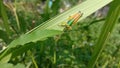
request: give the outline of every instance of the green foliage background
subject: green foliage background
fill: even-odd
[[[53,25],[58,22],[60,23],[62,22],[71,15],[75,13],[77,10],[76,8],[76,11],[71,11],[71,7],[75,8],[74,7],[75,5],[84,3],[84,2],[88,0],[54,0],[52,6],[49,6],[49,4],[50,0],[43,1],[41,0],[24,0],[6,1],[2,0],[5,2],[0,1],[0,30],[0,44],[1,48],[0,59],[0,66],[2,66],[2,68],[9,68],[7,67],[16,68],[26,68],[24,67],[31,68],[87,68],[87,66],[91,64],[90,58],[91,59],[92,55],[95,51],[95,45],[100,36],[101,31],[104,24],[106,20],[106,15],[102,14],[105,12],[107,15],[107,11],[104,10],[104,8],[100,10],[98,12],[98,9],[100,9],[100,7],[96,9],[97,11],[97,12],[93,11],[89,9],[88,14],[91,14],[88,18],[86,13],[86,16],[84,11],[83,13],[84,15],[83,17],[86,19],[83,19],[76,24],[72,26],[72,30],[69,30],[63,31],[64,27],[60,27],[56,26]],[[119,30],[120,25],[120,21],[117,21],[117,25],[115,25],[115,27],[110,37],[106,43],[104,48],[96,63],[94,61],[95,68],[119,68],[120,66],[120,57],[119,59],[120,53],[120,41],[119,43],[120,38],[119,33],[120,35],[120,28]],[[63,18],[58,15],[58,18],[56,15],[61,13],[64,12],[63,14]],[[108,4],[106,0],[106,6],[110,8]],[[48,22],[53,22],[53,24],[48,24]],[[58,20],[60,21],[55,21],[56,18],[60,19]],[[3,47],[8,47],[4,50],[3,51]],[[53,26],[54,27],[47,27],[49,26]],[[118,4],[119,2],[120,0],[118,0]],[[90,13],[95,12],[92,14]],[[84,8],[86,7],[81,7]]]

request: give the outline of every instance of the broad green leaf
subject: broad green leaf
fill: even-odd
[[[60,26],[60,25],[68,19],[68,17],[80,11],[84,14],[83,15],[80,19],[81,20],[85,18],[93,13],[99,9],[103,7],[112,1],[113,0],[104,0],[106,1],[100,0],[91,0],[93,1],[89,0],[86,0],[86,1],[80,4],[79,4],[65,12],[53,18],[52,18],[49,20],[38,26],[25,34],[20,36],[20,37],[11,42],[8,46],[6,50],[6,51],[2,52],[0,56],[0,60],[1,59],[6,55],[9,55],[6,53],[10,53],[8,52],[7,51],[10,51],[8,50],[14,47],[17,47],[17,45],[23,45],[30,42],[35,42],[39,40],[41,40],[41,41],[48,37],[52,37],[56,35],[61,34],[63,31],[64,27]]]
[[[31,33],[22,35],[22,36],[17,39],[13,41],[9,44],[8,48],[12,48],[17,46],[15,45],[23,45],[30,42],[35,42],[39,40],[41,40],[41,41],[45,39],[43,38],[51,37],[62,33],[62,31],[56,30],[50,30],[46,29],[40,30],[40,29],[36,31],[34,31]]]
[[[25,34],[20,37],[19,38],[11,42],[8,46],[6,50],[6,51],[5,51],[0,55],[0,59],[3,58],[6,54],[8,54],[13,51],[11,48],[18,47],[16,45],[23,45],[27,43],[30,43],[30,42],[35,42],[39,40],[43,41],[43,40],[45,40],[45,38],[47,38],[47,37],[52,37],[52,36],[58,35],[62,33],[62,31],[58,31],[58,30],[47,30],[47,29],[44,29],[44,30],[38,30],[28,34]],[[20,48],[19,49],[17,49],[18,50],[20,49],[20,50],[25,50]],[[25,48],[29,48],[29,46]],[[18,53],[17,54],[19,53],[19,51],[17,51]],[[21,51],[24,52],[24,51]],[[8,51],[10,51],[8,52]],[[15,50],[16,51],[16,50]]]
[[[0,61],[0,63],[7,63],[11,57],[11,54],[10,54],[6,56]]]
[[[0,64],[0,68],[24,68],[26,67],[22,64],[18,64],[14,66],[13,64],[7,63],[2,63],[4,64]]]

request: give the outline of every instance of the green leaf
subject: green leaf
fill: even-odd
[[[6,63],[10,60],[11,56],[11,54],[10,54],[6,56],[0,61],[0,63]]]
[[[99,0],[91,0],[93,1],[89,0],[86,0],[86,1],[80,4],[79,4],[65,12],[53,18],[52,18],[49,20],[38,26],[25,34],[20,36],[20,37],[11,42],[8,46],[6,50],[7,51],[2,52],[0,56],[0,58],[1,60],[4,56],[9,54],[9,49],[16,47],[18,46],[16,45],[23,45],[30,42],[35,42],[39,40],[41,40],[41,41],[48,37],[52,37],[56,35],[61,34],[63,31],[64,27],[60,26],[60,25],[68,19],[68,17],[80,11],[84,14],[83,15],[80,19],[80,20],[85,18],[93,13],[104,6],[111,2],[113,0],[107,0],[103,1]]]
[[[2,58],[7,54],[8,54],[13,51],[13,48],[11,52],[11,48],[17,47],[17,45],[23,45],[30,42],[35,42],[39,40],[43,41],[44,39],[45,41],[45,38],[54,36],[62,33],[61,31],[55,30],[51,30],[43,29],[45,30],[40,30],[34,31],[31,33],[22,35],[22,36],[15,40],[10,43],[7,48],[6,51],[4,51],[0,56],[0,60]],[[20,49],[21,51],[21,48],[16,49],[19,50]],[[22,49],[23,51],[21,52],[24,52],[24,49]],[[28,47],[30,46],[26,47],[26,48],[30,48]],[[17,50],[16,52],[18,52],[20,54]],[[8,51],[9,51],[9,52],[8,53]]]
[[[23,45],[30,42],[35,42],[39,40],[44,41],[42,40],[46,40],[43,38],[51,37],[62,33],[62,31],[55,30],[51,30],[45,29],[44,30],[40,30],[34,31],[31,33],[22,35],[22,36],[17,39],[13,41],[9,44],[8,48],[12,48],[17,46],[15,45]]]
[[[5,64],[0,64],[0,67],[3,68],[24,68],[26,67],[22,64],[18,64],[14,66],[12,64],[8,63],[3,63]]]

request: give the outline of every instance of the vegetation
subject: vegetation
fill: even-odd
[[[120,57],[120,41],[119,43],[120,38],[119,33],[120,35],[120,11],[119,13],[120,7],[120,0],[104,0],[106,1],[97,0],[46,0],[0,0],[0,67],[3,68],[119,68],[120,66],[120,60],[119,55]],[[82,16],[77,23],[71,26],[72,29],[65,29],[67,28],[60,25],[64,22],[67,22],[69,17],[75,14],[80,11],[84,14]]]

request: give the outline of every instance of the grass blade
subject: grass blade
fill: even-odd
[[[89,62],[88,68],[89,67],[90,68],[94,68],[95,64],[101,53],[104,48],[107,41],[115,25],[118,20],[118,18],[120,14],[120,3],[119,5],[120,0],[114,0],[111,5],[110,10],[106,19],[106,21],[103,26],[100,37],[99,38],[95,46],[94,52],[90,61]]]
[[[8,18],[6,12],[4,4],[3,6],[3,2],[4,1],[0,0],[0,10],[1,14],[4,24],[5,29],[8,35],[9,37],[10,35],[10,31],[11,33],[10,27],[8,22]]]

